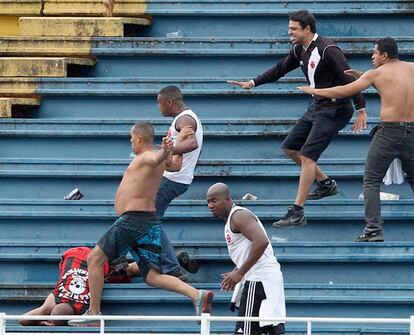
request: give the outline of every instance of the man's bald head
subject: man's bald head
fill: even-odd
[[[233,205],[232,199],[231,198],[230,191],[227,185],[223,183],[216,183],[209,188],[207,192],[206,198],[208,207],[214,216],[218,218],[227,219],[228,216]]]
[[[207,195],[212,194],[219,196],[222,196],[230,198],[230,191],[227,185],[223,183],[216,183],[209,188],[207,192]]]

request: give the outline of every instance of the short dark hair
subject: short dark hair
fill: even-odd
[[[315,18],[309,11],[305,10],[298,10],[300,11],[295,11],[288,14],[289,20],[292,21],[299,22],[299,23],[303,30],[308,24],[312,33],[316,33],[316,20]]]
[[[393,38],[389,37],[384,37],[386,38],[382,38],[377,41],[377,47],[378,51],[382,54],[385,52],[387,52],[389,58],[392,59],[397,59],[399,58],[398,51],[398,47],[396,42]]]
[[[158,94],[168,99],[175,100],[183,100],[183,97],[181,91],[177,86],[171,85],[160,90]]]
[[[132,129],[132,132],[137,135],[140,135],[144,141],[144,142],[149,143],[153,143],[154,139],[154,129],[151,123],[147,122],[137,122],[139,123],[135,123]]]

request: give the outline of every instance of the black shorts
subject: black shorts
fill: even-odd
[[[261,282],[246,281],[242,292],[238,316],[247,316],[258,317],[260,308],[262,301],[266,299],[266,295],[263,286]],[[261,328],[259,322],[237,321],[234,334],[255,335],[260,335],[264,334],[273,335],[280,335],[285,333],[285,328],[283,322],[276,325],[269,325]]]
[[[110,264],[117,258],[130,252],[140,269],[145,280],[151,268],[154,268],[160,271],[161,235],[161,226],[155,212],[126,212],[118,218],[110,228],[106,232],[96,244],[103,250]]]
[[[322,153],[328,146],[333,137],[348,124],[353,114],[353,109],[351,105],[347,105],[322,107],[312,104],[303,116],[299,119],[282,144],[282,148],[292,150],[299,151],[304,156],[308,157],[316,162]]]

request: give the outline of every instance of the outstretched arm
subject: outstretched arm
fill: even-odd
[[[254,87],[255,85],[254,80],[245,81],[227,80],[227,83],[233,86],[238,86],[244,89],[248,90]]]
[[[374,77],[373,70],[372,70],[365,73],[357,80],[353,82],[346,85],[327,88],[322,89],[318,89],[307,86],[302,86],[297,88],[309,94],[313,95],[317,95],[329,98],[336,99],[344,98],[355,94],[362,91],[370,86],[374,84]]]
[[[254,87],[267,83],[274,82],[278,80],[286,74],[291,71],[299,67],[300,64],[295,51],[296,45],[290,51],[288,55],[283,58],[280,62],[263,73],[259,75],[254,79],[248,81],[244,81],[228,80],[227,83],[233,86],[238,86],[244,89],[248,90]]]

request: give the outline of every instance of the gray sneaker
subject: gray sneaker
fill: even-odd
[[[323,184],[317,181],[317,186],[314,190],[309,193],[307,199],[310,200],[318,200],[323,198],[326,197],[332,196],[337,194],[341,192],[335,180],[332,179],[330,184],[329,185]]]
[[[292,205],[288,209],[287,213],[282,219],[278,221],[273,223],[273,227],[282,228],[289,228],[294,227],[303,226],[307,224],[307,221],[303,210],[299,210],[295,209]]]
[[[212,309],[212,305],[214,297],[214,293],[212,291],[206,290],[199,290],[198,293],[198,298],[195,300],[193,302],[195,309],[196,315],[199,316],[203,313],[211,313]]]
[[[69,326],[80,327],[99,327],[100,325],[100,320],[80,319],[72,319],[74,320],[69,320],[68,323]],[[82,315],[85,316],[95,316],[88,310]],[[102,315],[102,313],[97,314],[100,315]]]

